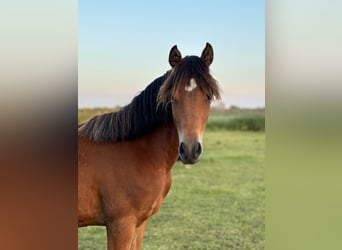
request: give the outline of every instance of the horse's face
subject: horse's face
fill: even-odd
[[[204,132],[210,109],[210,102],[212,98],[219,97],[219,90],[216,82],[209,73],[209,66],[213,60],[213,51],[211,46],[208,42],[202,53],[201,57],[193,56],[183,58],[175,45],[170,52],[169,61],[172,68],[168,82],[163,87],[160,94],[162,99],[169,92],[169,101],[171,105],[173,120],[177,130],[179,139],[179,156],[183,163],[188,164],[193,164],[199,161],[202,151],[202,140]]]
[[[177,129],[179,140],[179,156],[183,163],[190,164],[196,163],[199,160],[202,153],[202,139],[210,109],[210,101],[206,95],[198,88],[195,80],[191,78],[188,85],[184,86],[180,85],[175,92],[171,102],[172,108],[173,119]]]

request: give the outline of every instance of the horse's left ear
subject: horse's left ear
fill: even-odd
[[[205,62],[207,66],[210,66],[213,61],[213,59],[214,55],[212,46],[211,46],[207,41],[206,46],[202,52],[201,57],[201,59]]]

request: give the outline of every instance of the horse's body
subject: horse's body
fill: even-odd
[[[178,157],[185,163],[192,164],[198,161],[202,151],[201,141],[209,111],[209,105],[208,98],[219,97],[219,91],[213,79],[208,86],[200,86],[200,73],[207,73],[210,77],[209,72],[185,72],[186,83],[177,87],[172,81],[183,81],[175,75],[175,70],[181,70],[183,60],[189,64],[194,63],[192,70],[196,71],[196,62],[208,68],[212,60],[206,61],[207,49],[212,56],[212,47],[208,44],[201,57],[182,59],[176,47],[171,50],[169,60],[173,69],[169,72],[152,83],[124,109],[118,112],[95,117],[79,127],[78,150],[78,216],[79,226],[96,225],[104,225],[107,229],[108,249],[141,249],[144,231],[149,217],[158,211],[171,186],[171,169]],[[189,105],[185,105],[184,100],[190,100]]]
[[[158,129],[146,136],[135,140],[111,144],[104,144],[98,145],[81,138],[78,146],[83,150],[79,154],[79,181],[88,184],[79,186],[79,226],[92,225],[103,225],[108,226],[108,243],[109,249],[124,249],[130,245],[133,237],[137,237],[137,245],[136,249],[140,249],[143,236],[143,229],[139,234],[134,231],[145,223],[147,219],[158,210],[171,185],[171,167],[178,158],[178,139],[176,129],[172,126]],[[125,233],[127,237],[120,237]],[[99,166],[98,168],[91,166]]]

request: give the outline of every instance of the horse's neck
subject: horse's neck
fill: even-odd
[[[147,135],[146,142],[151,151],[154,151],[155,157],[156,157],[165,163],[165,161],[170,169],[178,158],[178,146],[179,144],[178,135],[174,124],[173,123],[166,126],[157,129],[153,132],[151,134]]]

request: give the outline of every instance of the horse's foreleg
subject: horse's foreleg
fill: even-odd
[[[126,218],[124,219],[119,220],[121,221],[116,221],[107,225],[106,230],[107,228],[107,244],[108,250],[128,250],[132,249],[132,243],[135,237],[136,223],[134,219]]]
[[[134,244],[135,248],[132,249],[139,250],[141,249],[144,235],[144,232],[148,223],[148,220],[145,220],[136,230],[136,236]]]

